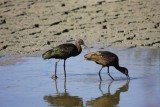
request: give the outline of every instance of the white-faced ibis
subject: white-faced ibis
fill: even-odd
[[[120,67],[119,64],[119,60],[117,55],[111,52],[107,51],[98,51],[96,52],[92,52],[88,54],[87,54],[83,57],[85,57],[85,59],[94,61],[98,64],[102,65],[102,67],[99,71],[99,76],[101,81],[102,80],[101,76],[100,72],[101,73],[102,68],[107,67],[108,67],[108,74],[112,79],[113,80],[115,79],[110,75],[109,70],[109,66],[113,66],[122,73],[126,75],[129,80],[129,78],[128,69],[124,67]]]
[[[83,43],[85,42],[81,39],[77,39],[75,42],[75,44],[70,43],[62,44],[53,48],[54,49],[51,49],[45,52],[42,56],[44,59],[49,59],[53,58],[55,59],[59,59],[55,64],[55,75],[52,76],[52,78],[57,78],[57,73],[56,75],[57,69],[57,64],[60,60],[61,59],[65,60],[64,61],[64,66],[63,64],[64,68],[64,74],[66,78],[65,62],[67,58],[76,56],[80,54],[82,50],[81,45],[85,45],[83,46],[88,47]]]

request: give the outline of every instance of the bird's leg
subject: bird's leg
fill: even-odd
[[[109,69],[109,65],[108,68],[108,74],[112,79],[113,81],[114,79],[110,74]]]
[[[52,79],[57,79],[58,78],[57,75],[57,65],[60,60],[60,58],[55,64],[55,75],[52,76]]]
[[[63,64],[64,68],[64,73],[66,79],[66,74],[65,63],[66,59],[64,59],[64,66]]]
[[[100,82],[101,81],[102,81],[101,75],[101,71],[103,67],[103,65],[99,71]]]

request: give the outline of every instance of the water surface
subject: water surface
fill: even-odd
[[[105,107],[110,107],[114,106],[121,107],[159,107],[160,103],[160,65],[160,49],[142,49],[138,48],[134,49],[119,49],[107,48],[106,50],[112,51],[118,55],[120,60],[120,65],[128,68],[131,79],[130,81],[127,81],[126,77],[114,68],[110,66],[110,74],[114,77],[115,81],[111,81],[111,78],[107,74],[107,68],[105,68],[101,71],[103,80],[101,83],[99,80],[98,72],[101,66],[91,61],[84,60],[84,55],[89,51],[85,50],[78,56],[70,58],[66,61],[67,79],[64,78],[63,65],[63,61],[60,61],[58,65],[58,70],[57,72],[58,78],[56,81],[50,78],[54,73],[54,65],[56,60],[44,60],[40,57],[23,57],[18,59],[23,60],[10,65],[0,66],[0,107],[73,107],[77,106],[84,107],[98,107],[96,106]],[[11,57],[1,56],[0,61],[7,59],[7,60]],[[91,51],[95,51],[100,49],[91,49]]]

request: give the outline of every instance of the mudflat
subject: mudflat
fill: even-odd
[[[115,47],[139,47],[160,48],[160,0],[28,0],[2,0],[0,3],[0,55],[21,55],[25,56],[27,55],[31,55],[35,53],[41,53],[59,44],[69,42],[73,42],[77,38],[82,38],[89,47],[93,47],[97,46],[102,47],[110,46]]]

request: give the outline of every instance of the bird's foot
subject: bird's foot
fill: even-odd
[[[53,75],[51,78],[55,80],[58,78],[56,75]]]

